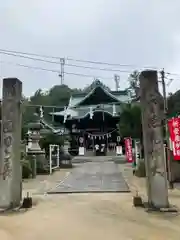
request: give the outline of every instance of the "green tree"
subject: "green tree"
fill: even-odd
[[[60,146],[62,146],[64,141],[63,136],[58,135],[56,134],[50,133],[48,134],[47,134],[43,137],[41,138],[39,143],[41,148],[44,149],[45,149],[46,157],[50,156],[49,155],[49,145],[52,144]]]
[[[141,110],[139,106],[137,105],[133,105],[129,104],[125,106],[121,114],[119,126],[119,130],[122,137],[130,137],[135,138],[142,139],[142,132],[141,115]]]
[[[168,98],[168,114],[170,117],[179,115],[180,113],[180,90],[179,90],[173,94],[170,94]]]

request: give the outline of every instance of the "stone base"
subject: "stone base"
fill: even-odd
[[[144,207],[144,205],[141,197],[139,196],[134,196],[133,199],[133,203],[134,207]]]
[[[168,207],[164,208],[156,207],[153,205],[147,202],[144,202],[144,207],[146,211],[150,213],[151,212],[155,212],[170,213],[177,213],[178,211],[178,210],[175,206],[169,205]]]

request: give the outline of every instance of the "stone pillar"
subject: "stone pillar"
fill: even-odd
[[[22,88],[22,82],[15,78],[8,78],[3,80],[3,88],[2,111],[2,119],[1,136],[2,146],[0,170],[1,174],[0,181],[0,207],[16,207],[20,205],[21,200],[22,188],[21,183],[22,185],[22,176],[20,162],[20,151],[21,147],[20,143],[21,137],[21,110]]]
[[[143,135],[144,147],[145,160],[147,179],[148,202],[151,207],[160,208],[165,208],[169,206],[168,199],[168,194],[167,177],[166,166],[164,156],[163,136],[162,129],[163,124],[162,121],[162,115],[160,109],[160,103],[161,99],[158,88],[158,82],[157,71],[148,70],[144,71],[140,74],[140,98],[142,114]]]

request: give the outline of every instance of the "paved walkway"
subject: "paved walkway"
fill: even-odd
[[[100,239],[107,240],[111,239],[116,240],[120,239],[125,240],[180,240],[180,215],[156,213],[149,214],[142,209],[132,207],[132,199],[133,193],[137,190],[146,196],[145,185],[145,180],[136,177],[132,175],[132,169],[131,165],[120,164],[116,166],[126,179],[132,192],[130,193],[122,193],[78,194],[36,195],[45,192],[50,188],[56,186],[58,181],[66,176],[66,170],[61,170],[55,173],[51,176],[38,176],[37,179],[28,181],[23,183],[24,191],[30,191],[34,199],[38,199],[36,205],[28,211],[23,213],[12,214],[8,216],[0,215],[0,239],[7,240],[38,240],[40,239],[47,240],[51,239],[56,240],[62,239],[75,240],[98,240]],[[180,191],[174,190],[170,192],[170,202],[180,207]]]
[[[62,181],[56,186],[57,187],[48,193],[74,193],[107,192],[129,192],[129,188],[124,179],[116,164],[114,162],[110,161],[103,160],[101,159],[100,161],[88,162],[75,165],[75,167],[69,175]]]

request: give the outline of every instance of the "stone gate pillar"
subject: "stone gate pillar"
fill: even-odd
[[[20,144],[21,136],[21,110],[22,88],[22,82],[15,78],[8,78],[3,80],[3,85],[2,108],[2,115],[1,138],[2,148],[1,148],[0,171],[0,207],[16,207],[20,205],[22,190],[22,176],[20,163],[20,159],[21,143]]]
[[[160,103],[162,100],[158,87],[158,82],[157,71],[148,70],[144,71],[140,75],[140,99],[142,114],[143,137],[144,147],[144,151],[146,167],[147,182],[148,196],[148,201],[150,206],[157,208],[169,207],[168,196],[167,175],[165,161],[163,139],[163,133],[162,129],[163,125],[162,118],[162,113],[160,109]]]

